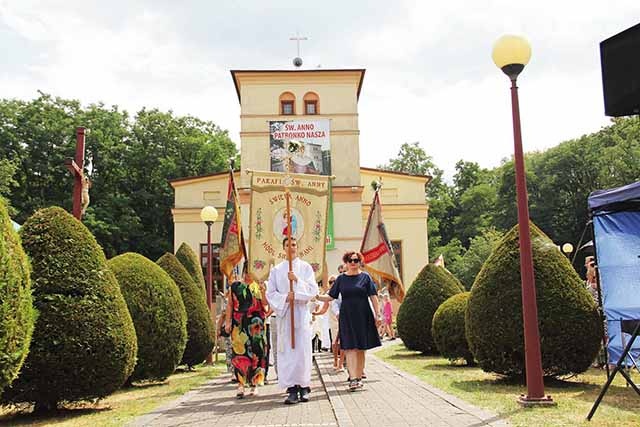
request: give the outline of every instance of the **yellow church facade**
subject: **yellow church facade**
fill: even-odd
[[[381,179],[383,184],[380,194],[386,229],[395,251],[405,286],[409,286],[422,267],[428,262],[428,238],[427,225],[428,207],[425,200],[425,187],[431,178],[360,167],[360,147],[358,121],[358,102],[366,70],[360,69],[318,70],[232,70],[231,74],[241,108],[241,165],[235,176],[241,202],[242,220],[245,236],[249,236],[250,175],[246,171],[271,169],[269,121],[310,120],[329,120],[331,174],[335,176],[333,183],[333,208],[335,249],[327,251],[327,263],[330,274],[335,274],[345,250],[359,250],[373,195],[371,181]],[[175,249],[185,242],[204,258],[206,251],[206,227],[199,218],[201,208],[208,205],[216,207],[222,217],[226,202],[228,173],[217,173],[202,176],[182,178],[170,181],[176,195],[173,212]],[[222,223],[215,223],[212,229],[212,243],[218,243],[221,237]]]

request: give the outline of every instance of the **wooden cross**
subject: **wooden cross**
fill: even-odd
[[[84,174],[85,146],[85,127],[78,127],[76,130],[76,146],[75,159],[68,158],[63,162],[74,178],[73,203],[73,215],[76,219],[81,220],[82,214],[82,194],[83,182],[85,178]]]
[[[296,41],[297,45],[297,57],[300,57],[300,41],[305,41],[309,39],[306,37],[301,37],[300,38],[299,33],[297,30],[296,35],[296,37],[290,37],[291,42],[292,41]]]

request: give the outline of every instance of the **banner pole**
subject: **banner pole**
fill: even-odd
[[[292,258],[291,252],[289,248],[292,243],[292,237],[290,198],[290,194],[289,190],[287,186],[285,186],[286,211],[287,219],[287,256],[288,261],[289,273],[293,273]],[[291,330],[291,345],[292,349],[295,349],[295,330],[294,307],[295,299],[292,301],[290,301],[290,308]],[[293,280],[289,279],[289,283],[290,285],[289,289],[292,294],[294,291]]]

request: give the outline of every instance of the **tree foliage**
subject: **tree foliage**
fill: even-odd
[[[425,353],[433,353],[436,349],[431,332],[433,315],[439,306],[450,297],[463,291],[455,278],[442,267],[431,264],[427,264],[418,275],[408,290],[404,300],[400,307],[397,317],[397,323],[398,333],[407,348]]]
[[[206,302],[206,298],[200,287],[195,283],[187,271],[174,255],[170,253],[165,253],[156,263],[165,270],[178,286],[182,297],[187,314],[187,329],[188,339],[181,363],[191,367],[203,362],[207,356],[212,350],[214,345],[215,333],[212,320]]]
[[[437,348],[441,355],[453,361],[463,358],[470,367],[475,364],[474,358],[469,349],[465,333],[465,314],[470,293],[468,292],[462,292],[451,297],[442,303],[435,312],[432,323],[432,335]]]
[[[30,343],[33,330],[35,315],[32,302],[30,269],[27,257],[22,247],[19,236],[14,230],[8,215],[4,202],[0,196],[0,392],[15,379],[28,353]]]
[[[125,253],[109,260],[108,265],[116,276],[131,315],[136,332],[138,346],[137,361],[129,381],[154,380],[162,380],[172,374],[182,358],[187,340],[186,320],[187,316],[179,289],[169,275],[159,266],[141,255],[133,253]]]
[[[487,239],[492,230],[502,234],[517,223],[517,213],[514,166],[512,159],[504,159],[500,165],[492,169],[485,169],[473,162],[461,160],[457,162],[451,182],[445,182],[442,172],[423,148],[417,143],[403,144],[397,156],[381,167],[397,171],[432,175],[434,180],[427,186],[429,245],[429,253],[432,260],[443,254],[448,268],[458,276],[467,287],[472,283],[474,275],[488,255]],[[625,185],[640,180],[640,121],[636,118],[618,118],[597,132],[566,141],[544,151],[525,153],[526,174],[530,217],[557,245],[570,242],[576,245],[588,220],[587,197],[594,190]]]
[[[104,397],[121,387],[133,371],[137,349],[135,332],[131,317],[115,277],[109,269],[103,252],[87,228],[59,206],[39,210],[26,221],[21,230],[23,245],[31,260],[34,304],[39,313],[34,330],[29,353],[18,377],[1,397],[7,402],[35,402],[37,409],[53,409],[60,401],[74,401],[91,400]]]
[[[199,288],[205,293],[206,286],[204,277],[197,254],[193,250],[186,242],[183,242],[176,252],[176,257],[185,268]]]
[[[543,372],[547,376],[559,377],[583,372],[588,368],[598,352],[602,330],[602,324],[593,300],[567,259],[540,229],[531,223],[530,227],[532,246]],[[518,227],[514,226],[503,238],[483,266],[472,287],[465,319],[466,334],[470,349],[483,370],[507,376],[520,377],[524,375],[525,365],[525,356],[523,330]]]
[[[87,170],[91,170],[92,187],[90,192],[91,202],[83,221],[96,237],[109,257],[133,250],[154,260],[166,251],[171,251],[173,228],[170,209],[173,205],[173,191],[167,180],[175,178],[215,172],[226,169],[228,158],[236,156],[237,150],[227,133],[212,123],[188,116],[183,117],[153,109],[142,109],[133,117],[116,106],[108,107],[102,104],[94,104],[84,107],[78,101],[59,98],[42,93],[32,101],[0,100],[0,179],[6,167],[13,167],[15,172],[9,193],[7,186],[10,181],[0,180],[0,193],[4,192],[17,212],[16,220],[21,223],[36,210],[45,206],[58,205],[69,211],[72,203],[73,179],[63,165],[65,158],[75,157],[75,128],[82,125],[90,130],[86,138]]]

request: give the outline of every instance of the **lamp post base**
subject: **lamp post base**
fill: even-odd
[[[557,406],[557,403],[552,399],[550,395],[540,398],[532,398],[525,395],[520,395],[517,400],[519,404],[523,407],[544,407]]]

